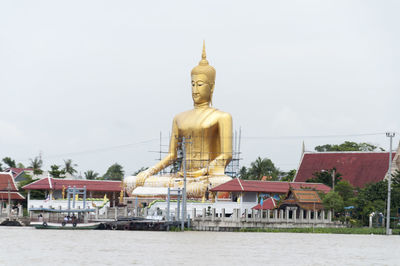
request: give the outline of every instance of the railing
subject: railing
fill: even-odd
[[[199,214],[194,209],[191,215],[193,217],[192,222],[194,228],[198,230],[220,230],[220,228],[284,228],[307,227],[341,227],[338,223],[332,221],[332,212],[323,210],[319,211],[306,210],[300,209],[299,211],[293,210],[252,210],[249,212],[246,208],[243,213],[241,209],[235,209],[232,215],[227,216],[224,209],[219,213],[217,213],[215,207],[210,211],[205,209]]]

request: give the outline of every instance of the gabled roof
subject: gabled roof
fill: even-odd
[[[297,188],[310,188],[325,192],[326,193],[332,189],[330,187],[323,184],[317,183],[293,182],[266,181],[244,180],[236,178],[209,190],[217,193],[218,191],[225,192],[250,192],[273,193],[278,193],[285,194],[289,192],[290,187]]]
[[[14,167],[5,169],[5,172],[7,172],[11,170],[13,175],[14,179],[24,172],[25,171],[33,171],[33,169],[31,168],[12,168]]]
[[[62,190],[64,185],[65,188],[76,186],[78,188],[82,188],[86,186],[87,191],[116,192],[121,191],[121,181],[116,181],[94,180],[76,180],[64,179],[48,178],[44,178],[29,184],[23,187],[23,189],[28,190]]]
[[[292,205],[296,205],[303,209],[308,210],[319,210],[323,209],[323,205],[321,200],[317,192],[318,191],[306,189],[291,189],[285,200],[284,200],[280,203],[279,208],[283,208],[288,205],[290,206]]]
[[[271,197],[265,200],[264,199],[262,206],[259,204],[258,204],[255,206],[251,208],[257,210],[263,209],[261,210],[271,210],[276,208],[277,207],[276,200],[273,198]]]
[[[317,192],[313,190],[306,190],[292,189],[291,191],[298,202],[303,203],[322,203],[322,202]]]
[[[18,190],[15,184],[13,176],[11,173],[12,172],[0,172],[0,191],[8,191],[8,190],[17,192]],[[10,185],[10,189],[9,187]]]
[[[20,193],[16,192],[10,192],[10,199],[13,200],[23,200],[25,199]],[[9,196],[8,192],[0,192],[0,201],[7,201],[8,199],[8,194]]]
[[[310,178],[314,178],[313,173],[323,170],[328,170],[335,168],[338,173],[342,174],[342,179],[350,182],[353,186],[362,187],[369,183],[375,183],[383,180],[388,171],[389,163],[389,152],[309,152],[303,154],[301,162],[294,181],[297,182],[304,182]],[[393,159],[397,153],[393,153]]]

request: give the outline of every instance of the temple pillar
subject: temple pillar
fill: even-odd
[[[266,218],[265,216],[267,223],[270,219],[270,210],[268,210],[270,209],[266,210]]]
[[[330,209],[328,212],[328,217],[327,218],[328,222],[332,222],[332,212]]]
[[[23,217],[23,208],[21,204],[18,204],[18,217]]]
[[[196,209],[195,206],[192,210],[192,216],[194,220],[196,217]]]
[[[212,208],[212,215],[211,220],[214,221],[215,221],[216,215],[216,209],[214,208]]]
[[[373,216],[371,215],[369,215],[369,228],[372,228],[372,224]]]
[[[282,208],[279,212],[279,220],[283,221],[281,220],[283,220],[284,212]]]
[[[285,214],[286,218],[285,216],[287,223],[289,220],[289,213],[290,211],[287,207],[285,211],[286,212]]]
[[[273,216],[273,220],[276,221],[278,220],[278,210],[276,209],[274,209]]]
[[[311,210],[307,210],[307,215],[306,213],[307,217],[306,220],[307,218],[307,223],[311,223]]]
[[[108,206],[104,206],[105,214],[105,219],[109,218],[108,217]]]
[[[222,208],[221,211],[221,221],[224,221],[225,219],[225,208]]]
[[[303,222],[304,216],[304,211],[305,210],[301,209],[299,211],[299,221],[302,222]]]
[[[206,208],[203,208],[202,213],[202,219],[204,222],[206,215]]]
[[[322,210],[321,213],[321,220],[323,224],[325,221],[325,210]]]
[[[239,210],[241,209],[234,209],[233,212],[233,217],[234,221],[238,221],[239,219],[240,211]]]

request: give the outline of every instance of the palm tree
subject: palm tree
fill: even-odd
[[[40,156],[36,156],[34,159],[30,159],[30,163],[29,168],[32,168],[33,170],[34,175],[39,175],[43,173],[43,171],[41,169],[43,162]]]
[[[58,165],[51,165],[51,170],[49,172],[50,175],[55,178],[65,178],[65,171],[64,169],[60,169],[60,166]]]
[[[16,168],[16,164],[15,160],[13,160],[9,157],[4,157],[2,161],[10,168]]]
[[[255,160],[257,161],[252,162],[250,167],[248,171],[249,179],[255,179],[259,180],[264,176],[270,177],[271,180],[278,180],[281,174],[281,171],[277,168],[275,166],[271,160],[267,158],[262,159],[259,157]]]
[[[65,173],[68,173],[72,175],[75,173],[77,173],[77,170],[73,167],[77,167],[79,165],[72,163],[72,159],[66,159],[68,160],[64,160],[65,166],[63,169]]]
[[[248,179],[248,169],[244,166],[240,168],[239,173],[239,177],[242,179]]]
[[[97,179],[96,178],[100,175],[92,170],[87,170],[89,171],[84,172],[84,176],[85,174],[86,179],[91,180]]]

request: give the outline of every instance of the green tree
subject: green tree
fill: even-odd
[[[150,167],[141,167],[141,168],[134,172],[132,175],[135,176],[141,172],[146,170]]]
[[[291,182],[293,181],[296,174],[296,169],[293,169],[291,170],[288,172],[283,174],[285,175],[281,178],[281,181]]]
[[[2,163],[0,161],[0,172],[4,171],[2,167]]]
[[[335,186],[335,191],[339,193],[339,194],[343,199],[345,206],[350,206],[353,204],[349,204],[354,202],[355,192],[355,188],[346,180],[340,180]]]
[[[244,166],[240,168],[239,173],[239,178],[244,179],[248,179],[248,169]]]
[[[400,171],[396,169],[394,173],[392,175],[392,183],[394,186],[399,185],[400,187]]]
[[[332,187],[332,174],[334,170],[335,172],[335,185],[342,179],[341,177],[342,175],[341,174],[337,172],[335,168],[331,168],[333,169],[327,170],[329,171],[323,170],[322,171],[313,173],[314,178],[310,178],[305,182],[316,183],[322,183],[328,186]]]
[[[63,171],[66,173],[68,173],[72,175],[75,173],[77,173],[77,170],[73,167],[77,167],[79,165],[72,163],[72,159],[66,159],[68,160],[64,160],[65,167],[64,165]]]
[[[339,144],[328,144],[317,146],[316,145],[315,150],[319,152],[340,151],[373,151],[377,149],[378,149],[378,147],[374,145],[367,143],[358,143],[354,142],[346,141],[344,143],[337,145]],[[384,150],[385,149],[379,148],[380,150]]]
[[[1,160],[10,168],[16,168],[16,163],[14,159],[13,161],[10,157],[6,157]]]
[[[124,175],[123,167],[117,163],[115,163],[109,167],[107,171],[103,176],[103,179],[108,180],[122,180]]]
[[[43,173],[44,172],[40,169],[42,168],[43,162],[40,156],[36,156],[34,159],[30,159],[30,163],[29,168],[32,168],[33,170],[33,174],[35,175],[39,175]]]
[[[62,168],[61,170],[59,165],[51,165],[51,170],[49,172],[50,175],[55,178],[65,178],[65,172]]]
[[[25,168],[25,167],[22,163],[18,163],[17,166],[17,168]]]
[[[24,173],[23,176],[24,177],[23,180],[18,183],[18,188],[21,194],[26,198],[27,194],[27,193],[28,192],[21,188],[31,183],[38,180],[32,179],[32,177],[28,174]],[[32,190],[30,194],[31,199],[44,199],[45,197],[45,192],[41,190]],[[27,201],[23,201],[23,206],[26,207]]]
[[[271,160],[267,158],[261,159],[261,157],[258,157],[255,161],[251,163],[250,167],[248,170],[248,178],[246,179],[252,179],[259,180],[264,176],[270,177],[271,180],[278,180],[282,173],[279,169],[275,167],[275,166]]]
[[[92,170],[87,170],[89,171],[84,172],[85,178],[89,180],[93,180],[97,178],[100,175]]]
[[[326,209],[332,209],[336,211],[337,212],[339,212],[343,210],[344,204],[342,197],[340,196],[338,192],[332,191],[330,191],[325,195],[323,200],[323,204]]]
[[[359,219],[366,225],[368,222],[368,217],[370,213],[375,212],[382,212],[380,206],[381,202],[385,202],[387,195],[387,187],[388,185],[386,180],[375,183],[367,184],[365,187],[358,190],[356,202],[356,214]],[[392,195],[393,195],[392,199],[392,203],[396,203],[393,200],[398,196],[395,190],[392,190]],[[392,204],[392,210],[396,205],[397,204]]]

